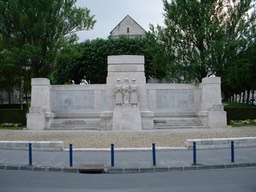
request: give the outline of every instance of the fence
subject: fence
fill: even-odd
[[[197,155],[198,155],[196,146],[196,142],[193,142],[193,146],[191,164],[194,165],[199,165],[197,161]],[[152,157],[150,161],[152,162],[152,166],[157,166],[157,152],[155,143],[153,143],[151,153],[152,151]],[[110,151],[111,167],[115,167],[115,148],[114,144],[111,144]],[[69,161],[68,163],[69,167],[73,167],[74,156],[73,155],[73,146],[71,143],[69,146]],[[230,159],[231,163],[234,163],[235,161],[235,152],[234,141],[231,141],[230,151]],[[33,165],[32,160],[32,143],[29,143],[28,151],[28,157],[29,163],[27,164],[31,166]],[[135,158],[134,160],[136,160]]]

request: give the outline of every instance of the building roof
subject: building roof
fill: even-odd
[[[146,30],[141,27],[131,16],[127,15],[110,33],[110,36],[114,37],[115,36],[120,36],[124,35],[129,36],[141,36],[145,35],[146,31]]]

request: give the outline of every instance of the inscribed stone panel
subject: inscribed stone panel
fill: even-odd
[[[94,91],[92,90],[88,90],[80,91],[82,90],[77,91],[71,90],[73,91],[56,91],[57,98],[57,102],[56,109],[59,110],[79,110],[90,109],[94,109]]]
[[[101,108],[102,110],[106,110],[107,109],[106,105],[107,107],[107,103],[106,98],[107,100],[106,90],[102,90],[101,93]]]
[[[174,89],[171,90],[165,89],[161,90],[156,90],[156,108],[161,109],[193,109],[194,105],[194,90],[190,89],[180,89],[182,90]]]

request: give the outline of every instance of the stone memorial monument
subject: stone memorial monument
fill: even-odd
[[[192,127],[211,128],[224,127],[227,125],[226,118],[226,113],[223,109],[221,100],[220,77],[214,77],[204,78],[201,84],[197,85],[187,84],[153,84],[146,83],[144,64],[144,56],[126,55],[108,56],[108,70],[107,83],[104,85],[100,84],[88,85],[50,85],[49,79],[41,78],[32,79],[31,106],[29,113],[27,115],[27,128],[40,130],[45,129],[50,129],[54,130],[61,129],[105,130],[133,130],[137,131],[142,130],[182,128],[194,128]]]

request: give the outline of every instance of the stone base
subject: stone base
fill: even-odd
[[[208,114],[208,127],[211,128],[222,128],[227,126],[227,122],[226,113],[225,111],[209,111]]]
[[[47,112],[43,113],[28,113],[27,116],[27,129],[40,130],[46,129],[51,127],[50,126],[54,117],[54,114],[50,112]]]
[[[132,107],[129,105],[122,105],[124,106],[119,106],[115,107],[113,115],[113,131],[120,130],[134,130],[138,131],[142,130],[142,126],[141,115],[140,109],[137,107]]]
[[[142,129],[145,130],[150,130],[154,129],[154,123],[153,121],[154,113],[150,111],[141,111],[142,123]]]
[[[27,116],[27,129],[37,130],[41,130],[45,129],[45,115],[42,113],[28,113]]]
[[[212,128],[222,128],[227,127],[227,121],[226,112],[224,111],[201,111],[197,113],[200,120],[205,127]]]
[[[100,126],[102,130],[112,130],[112,125],[113,111],[105,111],[101,113],[100,116]]]

